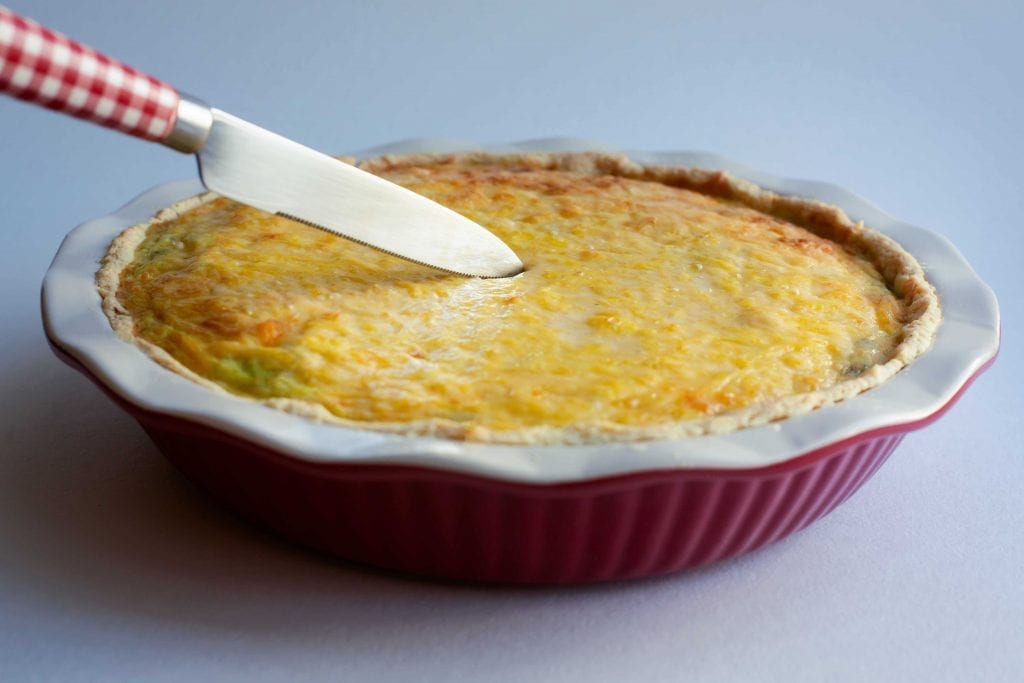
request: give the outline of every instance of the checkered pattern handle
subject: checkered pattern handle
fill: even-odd
[[[0,90],[16,97],[152,141],[161,141],[173,130],[180,96],[172,87],[0,6]]]

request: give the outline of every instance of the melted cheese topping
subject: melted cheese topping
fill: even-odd
[[[135,335],[162,348],[192,372],[232,392],[256,398],[288,398],[319,405],[340,419],[370,426],[443,422],[448,435],[470,439],[535,427],[612,429],[693,420],[829,387],[893,356],[905,312],[869,261],[792,224],[730,201],[654,182],[552,170],[442,165],[393,169],[384,176],[448,206],[491,229],[523,259],[527,270],[515,278],[487,280],[451,276],[223,199],[215,199],[176,218],[152,224],[121,277],[118,299],[133,319]]]

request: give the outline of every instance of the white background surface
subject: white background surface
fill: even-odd
[[[1022,90],[1024,11],[1018,3],[705,3],[529,2],[494,10],[477,3],[305,3],[287,12],[284,3],[136,2],[8,2],[21,11],[243,117],[327,151],[354,150],[418,135],[498,142],[559,135],[593,138],[626,148],[709,150],[782,175],[821,179],[853,189],[902,219],[953,239],[1001,299],[1004,339],[1000,360],[940,422],[910,437],[859,494],[809,529],[760,552],[700,571],[653,580],[584,588],[500,589],[428,583],[360,569],[291,547],[239,522],[202,498],[163,461],[136,425],[46,349],[38,318],[38,284],[63,234],[86,218],[105,213],[150,186],[194,173],[189,158],[8,99],[0,99],[0,225],[7,247],[0,254],[0,349],[0,680],[681,680],[1020,680],[1024,675],[1024,465],[1020,451],[1021,322]]]

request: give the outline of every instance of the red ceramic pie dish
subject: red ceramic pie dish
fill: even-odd
[[[999,345],[999,315],[995,298],[950,243],[938,235],[899,222],[849,192],[833,186],[777,178],[714,156],[688,153],[630,153],[639,162],[721,168],[775,191],[821,199],[895,238],[922,263],[940,298],[944,318],[933,348],[886,383],[852,399],[776,423],[727,434],[664,441],[577,446],[508,446],[382,434],[317,423],[200,387],[158,366],[133,346],[118,339],[103,314],[93,281],[99,259],[118,232],[202,188],[192,181],[165,185],[147,192],[113,214],[83,224],[68,235],[43,283],[43,320],[55,354],[91,378],[140,423],[166,457],[197,485],[241,515],[290,539],[350,560],[431,577],[503,583],[580,583],[655,575],[700,566],[754,550],[811,524],[851,496],[883,464],[906,433],[937,420],[994,359]]]

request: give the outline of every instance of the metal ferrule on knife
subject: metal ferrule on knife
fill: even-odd
[[[205,144],[213,127],[213,114],[211,109],[205,102],[184,93],[179,93],[180,97],[178,104],[174,125],[168,136],[161,141],[164,145],[181,152],[193,154],[199,152]]]

